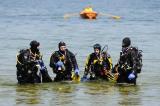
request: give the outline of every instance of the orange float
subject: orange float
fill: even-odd
[[[97,12],[93,11],[94,10],[90,7],[86,7],[85,9],[80,12],[80,14],[81,18],[86,19],[96,19],[97,15],[98,16]]]

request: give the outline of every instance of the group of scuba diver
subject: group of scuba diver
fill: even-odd
[[[52,79],[48,73],[46,66],[45,66],[43,61],[42,56],[38,48],[40,45],[40,43],[34,40],[30,42],[30,47],[31,48],[27,49],[20,50],[18,55],[17,56],[17,65],[16,63],[17,71],[17,79],[19,84],[30,83],[36,83],[49,82],[56,81],[54,82],[63,81],[71,81],[75,79],[75,78],[79,78],[82,81],[87,81],[96,80],[100,79],[108,81],[113,80],[117,82],[118,83],[123,83],[136,84],[136,80],[138,76],[137,74],[141,72],[142,64],[142,51],[135,47],[131,46],[131,41],[129,37],[125,37],[122,41],[122,50],[120,53],[120,57],[116,65],[113,66],[112,60],[110,54],[106,51],[108,50],[104,50],[105,47],[102,48],[100,44],[96,44],[93,46],[94,52],[90,54],[87,58],[85,66],[84,74],[82,78],[80,78],[80,72],[76,59],[75,54],[68,50],[65,43],[61,41],[58,45],[59,50],[52,53],[49,66],[52,68],[54,74],[56,74],[56,75],[52,81]]]

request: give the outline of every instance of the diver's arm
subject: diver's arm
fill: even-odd
[[[56,53],[57,52],[55,52],[51,55],[50,60],[50,67],[54,69],[56,68],[55,64],[57,61],[58,56],[57,58]]]
[[[91,63],[91,54],[87,57],[85,65],[84,75],[88,75],[90,69]]]
[[[70,56],[69,56],[71,60],[74,70],[79,68],[78,67],[77,61],[75,56],[72,52],[68,51],[68,52]]]

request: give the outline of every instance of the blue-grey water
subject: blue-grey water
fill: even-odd
[[[143,106],[151,105],[156,106],[160,105],[159,98],[160,100],[160,71],[159,73],[160,65],[160,24],[160,0],[0,0],[0,106],[19,105],[29,105],[42,106],[46,105],[85,106],[128,106],[132,105]],[[28,48],[31,40],[38,40],[41,44],[40,49],[43,55],[44,61],[52,78],[55,76],[52,72],[49,66],[49,59],[52,52],[58,49],[57,46],[58,42],[62,40],[67,43],[68,49],[77,54],[76,56],[82,76],[83,72],[85,59],[89,53],[93,52],[92,45],[98,43],[109,46],[108,52],[111,54],[114,65],[118,61],[119,53],[121,49],[121,41],[126,36],[130,37],[132,41],[132,45],[138,47],[143,50],[143,69],[137,80],[137,86],[119,86],[115,84],[107,82],[70,83],[53,83],[21,85],[23,86],[17,85],[16,74],[16,55],[19,50],[24,48]],[[92,5],[97,12],[108,13],[122,17],[119,21],[106,16],[98,16],[96,20],[83,20],[78,16],[74,16],[67,19],[62,18],[65,14],[78,13],[86,6]]]

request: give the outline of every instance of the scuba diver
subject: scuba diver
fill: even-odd
[[[28,49],[24,49],[20,50],[18,55],[17,56],[17,65],[16,63],[17,71],[17,77],[18,83],[22,84],[23,83],[35,83],[48,82],[52,82],[52,80],[48,73],[47,69],[43,62],[42,57],[42,55],[41,55],[38,47],[40,46],[40,43],[34,40],[30,42],[30,48]]]
[[[84,74],[82,78],[82,80],[86,80],[88,79],[87,76],[89,72],[90,76],[89,80],[95,80],[100,78],[101,79],[110,80],[108,79],[113,78],[112,73],[111,75],[112,65],[112,60],[110,56],[107,52],[108,51],[103,51],[105,47],[101,50],[101,46],[100,44],[96,44],[92,47],[94,48],[94,53],[89,54],[89,55],[86,61]]]
[[[68,50],[65,43],[61,41],[62,42],[59,42],[58,46],[59,50],[54,52],[51,56],[50,59],[50,66],[52,69],[54,74],[55,72],[56,76],[54,79],[54,81],[62,81],[69,80],[69,81],[73,80],[73,71],[71,70],[74,70],[74,76],[75,74],[78,78],[79,74],[79,70],[77,62],[74,54]]]
[[[129,37],[125,37],[122,41],[122,51],[120,53],[120,57],[118,62],[115,66],[113,72],[117,74],[118,74],[117,84],[118,83],[128,83],[135,84],[136,86],[137,73],[140,73],[141,72],[142,64],[142,50],[138,50],[138,48],[134,47],[131,46],[131,41]]]

